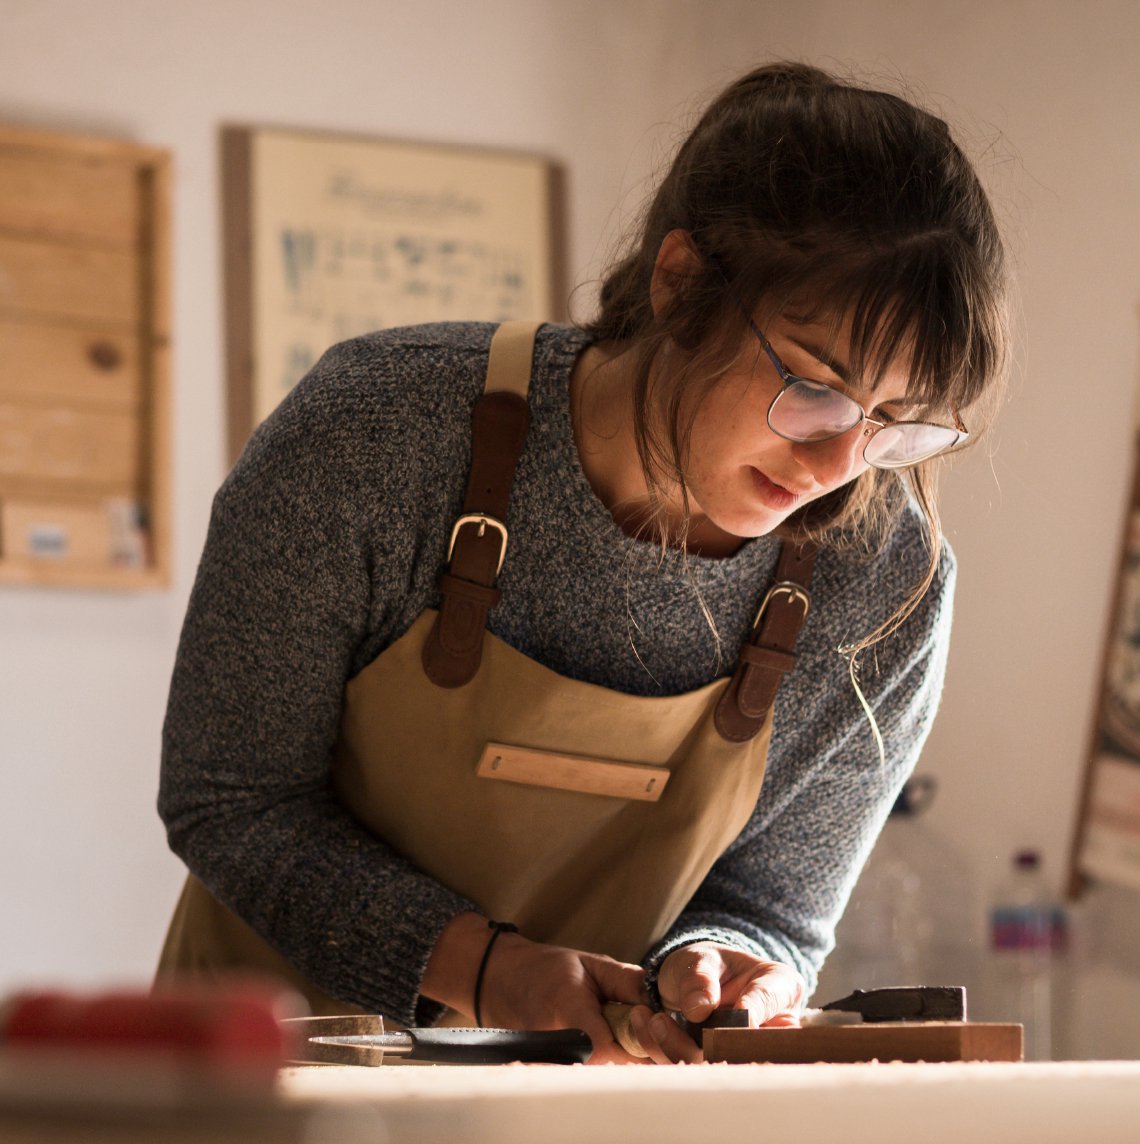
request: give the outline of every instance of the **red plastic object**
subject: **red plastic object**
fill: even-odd
[[[199,989],[164,989],[153,992],[109,992],[87,996],[57,992],[24,993],[13,996],[5,1003],[0,1024],[0,1039],[8,1051],[39,1049],[97,1050],[101,1052],[163,1053],[217,1067],[277,1067],[287,1056],[288,1039],[277,1017],[287,1015],[288,998],[269,990],[244,986],[237,988]]]

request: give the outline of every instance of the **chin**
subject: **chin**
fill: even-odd
[[[770,512],[722,514],[706,517],[708,525],[720,532],[739,541],[745,541],[768,535],[784,524],[788,514]]]

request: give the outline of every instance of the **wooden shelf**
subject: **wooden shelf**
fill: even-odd
[[[169,238],[170,159],[168,152],[113,139],[42,133],[0,125],[0,584],[132,589],[161,587],[170,581]]]

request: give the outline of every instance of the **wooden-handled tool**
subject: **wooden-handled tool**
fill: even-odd
[[[634,1006],[618,1002],[609,1002],[603,1008],[603,1013],[613,1033],[615,1041],[628,1053],[635,1058],[645,1059],[650,1056],[632,1030],[630,1019]]]

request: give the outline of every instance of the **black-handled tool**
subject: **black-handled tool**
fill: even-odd
[[[567,1064],[584,1063],[593,1050],[589,1037],[581,1030],[522,1031],[478,1028],[418,1028],[387,1031],[380,1016],[366,1015],[300,1018],[282,1022],[294,1042],[289,1058],[296,1062],[376,1066],[385,1063],[385,1057],[397,1056],[410,1060],[441,1064],[477,1064],[532,1063]]]

